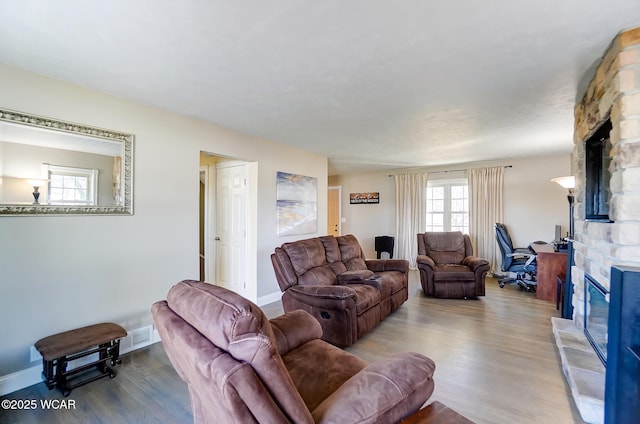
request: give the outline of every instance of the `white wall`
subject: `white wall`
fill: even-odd
[[[555,225],[561,225],[565,236],[568,231],[569,223],[569,204],[567,198],[568,191],[557,184],[550,182],[552,178],[571,175],[571,156],[569,152],[565,155],[549,156],[508,161],[513,167],[506,170],[504,191],[505,203],[505,223],[509,229],[514,245],[518,247],[525,247],[533,240],[553,241],[555,236]]]
[[[170,286],[183,279],[197,279],[199,274],[198,243],[199,164],[201,151],[258,162],[258,213],[257,256],[258,296],[279,293],[269,256],[275,247],[289,240],[276,237],[275,183],[277,170],[318,177],[318,233],[310,236],[326,234],[326,198],[327,158],[245,135],[207,123],[85,89],[0,64],[0,91],[4,108],[135,134],[134,159],[134,216],[0,216],[0,323],[0,376],[37,365],[30,362],[29,347],[40,338],[58,332],[103,321],[114,321],[131,330],[151,323],[150,307],[153,302],[164,298]]]
[[[343,235],[352,234],[356,236],[367,258],[376,258],[376,253],[374,247],[375,236],[395,236],[395,189],[393,177],[389,177],[387,173],[365,173],[363,174],[351,174],[339,176],[333,176],[329,178],[329,185],[342,186],[341,200],[342,208],[341,214],[344,221],[341,228]],[[349,204],[349,193],[380,192],[380,204]]]
[[[515,245],[524,247],[534,240],[553,241],[555,234],[555,224],[562,225],[564,232],[568,232],[569,210],[566,190],[554,183],[549,182],[551,178],[570,174],[570,153],[558,155],[490,162],[491,163],[453,165],[446,167],[425,169],[421,171],[443,171],[485,166],[513,165],[505,170],[504,198],[505,202],[505,223],[508,227]],[[329,177],[330,185],[342,185],[342,213],[347,222],[342,225],[342,234],[354,234],[360,242],[367,257],[374,258],[376,254],[374,250],[374,237],[380,235],[395,235],[395,195],[394,178],[385,173],[351,174]],[[349,192],[375,192],[380,192],[380,205],[349,205]],[[466,174],[458,172],[432,173],[430,179],[457,178]],[[416,172],[416,170],[406,170],[406,172]],[[393,173],[402,173],[397,170]]]

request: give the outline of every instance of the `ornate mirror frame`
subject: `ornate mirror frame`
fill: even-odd
[[[34,215],[133,215],[133,153],[134,135],[126,133],[58,120],[0,108],[0,121],[12,124],[40,129],[89,138],[119,143],[122,145],[122,165],[120,180],[119,203],[110,205],[94,205],[90,206],[80,205],[30,204],[20,204],[0,203],[0,216],[7,215],[17,215],[21,216]],[[12,141],[0,139],[0,141]]]

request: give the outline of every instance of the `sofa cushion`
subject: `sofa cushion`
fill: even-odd
[[[298,276],[298,285],[335,285],[337,282],[337,277],[333,271],[327,266],[323,266],[319,267],[313,268],[303,274]]]
[[[455,281],[459,282],[462,281],[475,281],[475,275],[473,271],[468,267],[463,265],[448,264],[446,265],[436,265],[434,276],[434,282]]]
[[[375,274],[383,286],[383,290],[388,290],[388,293],[391,294],[395,293],[404,289],[406,285],[405,280],[405,275],[397,271],[386,271],[382,272],[379,272]],[[385,297],[383,294],[383,298]]]
[[[378,305],[381,299],[381,295],[379,291],[374,287],[368,285],[360,284],[351,284],[347,287],[349,287],[355,292],[356,296],[356,313],[360,314],[364,312],[373,306]]]
[[[342,261],[345,265],[348,271],[362,270],[366,270],[367,268],[358,240],[352,235],[347,235],[343,236],[336,237],[339,247]]]
[[[344,382],[366,367],[367,363],[354,355],[320,340],[314,340],[304,344],[283,356],[283,360],[288,370],[290,375],[309,410],[313,410],[332,393],[338,389]],[[319,368],[318,364],[323,364]]]
[[[301,275],[313,268],[326,265],[327,264],[324,246],[318,238],[314,238],[310,239],[302,240],[286,243],[282,244],[282,249],[287,253],[297,275]]]
[[[339,246],[336,237],[332,236],[322,236],[317,238],[323,244],[325,251],[325,255],[327,263],[332,263],[337,261],[341,261],[341,256]]]
[[[342,262],[340,250],[336,237],[332,236],[323,236],[319,238],[324,246],[326,255],[326,259],[328,263],[334,274],[338,275],[347,271],[347,268],[343,262]]]
[[[436,264],[461,264],[466,256],[464,236],[462,232],[429,232],[425,238],[426,255],[432,258]]]

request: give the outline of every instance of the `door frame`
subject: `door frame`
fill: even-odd
[[[208,264],[206,256],[210,250],[208,234],[210,224],[209,223],[210,218],[209,214],[210,208],[210,194],[208,189],[210,186],[209,180],[210,176],[209,166],[201,164],[199,168],[199,180],[204,186],[202,199],[200,197],[199,214],[199,245],[201,240],[203,241],[203,251],[199,253],[199,276],[205,280],[203,281],[209,281],[209,272],[207,264]],[[204,276],[201,275],[202,268],[200,268],[202,262],[203,262],[204,272]]]
[[[218,156],[227,167],[231,163],[239,164],[244,163],[248,168],[246,215],[247,220],[246,227],[247,234],[246,241],[246,262],[245,267],[246,289],[247,298],[256,303],[258,290],[257,283],[257,239],[258,233],[257,220],[258,214],[257,210],[258,188],[258,163],[220,156],[210,153],[206,155]],[[217,265],[216,261],[217,255],[215,238],[217,237],[217,185],[216,169],[220,163],[203,165],[207,168],[207,175],[205,191],[206,200],[205,205],[205,279],[212,284],[217,284],[216,277]]]

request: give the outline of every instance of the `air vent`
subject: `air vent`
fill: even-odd
[[[149,345],[153,343],[153,326],[149,325],[140,328],[128,331],[128,335],[120,341],[120,353],[126,353]]]

